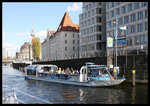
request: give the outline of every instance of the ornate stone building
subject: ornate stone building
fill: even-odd
[[[17,52],[16,55],[16,60],[31,60],[32,55],[31,52],[32,54],[30,44],[29,42],[25,42],[21,47],[20,49],[20,53]]]

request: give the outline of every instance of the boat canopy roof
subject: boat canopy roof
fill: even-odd
[[[107,66],[105,65],[97,65],[91,62],[86,62],[85,65],[86,63],[86,67],[92,69],[90,68],[95,69],[107,68]]]
[[[59,69],[58,68],[56,65],[29,65],[28,67],[27,65],[27,70],[31,70],[30,69],[34,71],[38,71],[41,70],[42,67],[51,67]]]

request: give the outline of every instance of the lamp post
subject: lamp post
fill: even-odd
[[[116,22],[112,22],[116,24],[115,30],[115,34],[116,44],[116,68],[117,66],[117,40],[118,28],[118,24],[119,14],[116,19]],[[126,48],[126,70],[127,68],[127,47]],[[122,26],[124,27],[120,27],[119,29],[124,30],[126,30],[126,26]],[[127,41],[126,40],[126,44],[127,46]]]
[[[115,33],[116,45],[116,68],[117,66],[117,40],[118,28],[118,24],[119,14],[116,19],[116,22],[112,22],[116,24],[115,29]]]

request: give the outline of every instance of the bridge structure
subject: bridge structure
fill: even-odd
[[[14,60],[2,60],[2,65],[10,65],[14,62],[16,61]]]

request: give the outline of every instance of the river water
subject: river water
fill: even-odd
[[[148,102],[148,85],[138,85],[137,83],[135,87],[130,86],[132,85],[123,83],[120,85],[116,87],[98,88],[78,87],[78,86],[65,85],[48,82],[39,81],[29,80],[25,80],[23,76],[23,73],[11,67],[7,66],[3,66],[2,69],[2,84],[23,92],[33,95],[39,98],[50,102],[56,104],[147,104]],[[33,99],[24,95],[18,94],[17,93],[17,98],[23,101],[28,104],[41,103],[35,99]]]

